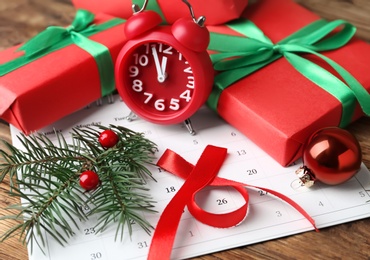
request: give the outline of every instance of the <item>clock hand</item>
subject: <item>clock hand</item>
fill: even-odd
[[[162,82],[165,81],[165,80],[167,76],[166,69],[167,61],[167,57],[165,56],[163,56],[161,65],[161,69],[163,80]]]
[[[157,79],[160,83],[164,82],[165,78],[163,71],[162,73],[162,68],[159,61],[158,54],[155,47],[153,45],[152,49],[152,53],[154,60],[157,73]],[[165,59],[164,69],[166,66],[166,60],[168,59]],[[163,65],[163,59],[162,61],[162,67]]]

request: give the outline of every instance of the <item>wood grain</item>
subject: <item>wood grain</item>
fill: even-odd
[[[319,233],[310,232],[247,246],[203,256],[196,258],[205,260],[218,259],[370,259],[370,218],[322,229]],[[71,22],[75,11],[69,0],[0,0],[0,50],[25,41],[50,25],[66,26]],[[358,27],[357,36],[370,42],[370,0],[295,0],[299,3],[328,20],[341,18],[351,22]],[[367,167],[370,168],[370,118],[362,118],[348,128],[358,139],[363,151],[363,159]],[[26,247],[19,242],[16,237],[0,244],[0,260],[24,260],[28,259]],[[3,208],[8,205],[17,203],[17,199],[9,197],[6,193],[8,180],[5,180],[0,186],[0,215],[5,214]],[[10,134],[8,125],[0,120],[0,138],[10,142]],[[0,222],[0,234],[12,223]]]

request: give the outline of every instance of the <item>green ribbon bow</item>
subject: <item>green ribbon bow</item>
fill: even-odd
[[[274,45],[255,24],[245,18],[228,24],[230,28],[248,37],[248,38],[237,36],[226,35],[215,33],[211,33],[211,38],[209,49],[219,52],[211,55],[215,70],[223,71],[216,75],[214,88],[207,102],[212,109],[217,110],[218,101],[222,91],[233,83],[265,66],[281,57],[285,57],[294,68],[311,81],[328,92],[340,101],[343,109],[340,125],[340,127],[345,127],[350,123],[355,107],[355,101],[358,101],[363,111],[366,115],[370,115],[370,95],[366,90],[353,76],[337,63],[318,52],[336,49],[345,45],[355,34],[356,28],[347,22],[342,20],[338,20],[330,22],[323,20],[319,20],[312,23]],[[326,70],[307,59],[303,58],[298,54],[312,54],[328,63],[342,78],[344,82]],[[338,31],[334,31],[339,27],[343,27]]]
[[[75,18],[71,25],[67,28],[56,26],[51,26],[22,45],[18,50],[20,51],[24,51],[24,55],[0,65],[0,76],[6,75],[8,73],[36,60],[48,54],[72,44],[75,44],[87,52],[92,55],[97,65],[100,77],[102,97],[114,91],[115,87],[114,78],[114,65],[109,51],[107,47],[97,42],[90,40],[87,37],[103,31],[110,28],[123,23],[124,20],[116,18],[98,25],[93,24],[94,16],[95,15],[85,10],[78,10]]]

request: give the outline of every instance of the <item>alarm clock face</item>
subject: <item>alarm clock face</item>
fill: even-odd
[[[208,95],[207,91],[198,91],[198,85],[207,84],[201,79],[205,76],[196,76],[204,69],[199,67],[201,57],[193,57],[191,53],[185,55],[182,51],[170,44],[158,41],[148,41],[134,44],[121,52],[122,54],[120,66],[116,72],[117,84],[117,88],[125,103],[139,116],[151,122],[163,124],[169,124],[178,123],[187,119],[199,108],[202,102],[204,102]],[[196,62],[189,61],[189,55],[191,60],[195,60]]]

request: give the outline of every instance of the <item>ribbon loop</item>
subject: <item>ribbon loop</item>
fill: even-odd
[[[228,185],[235,189],[244,199],[245,203],[235,210],[225,213],[219,213],[221,214],[216,213],[208,212],[200,207],[196,202],[196,193],[194,193],[191,199],[187,205],[189,211],[195,219],[207,225],[219,228],[227,228],[239,225],[245,218],[247,214],[249,198],[249,194],[247,190],[243,186],[237,185]],[[218,185],[212,183],[211,186],[225,186],[222,184]]]
[[[88,11],[83,9],[79,9],[76,14],[76,16],[75,18],[70,26],[71,27],[75,28],[74,30],[77,32],[79,32],[89,27],[93,22],[95,18],[95,15],[92,13]]]
[[[38,57],[41,54],[46,51],[52,46],[56,44],[61,41],[64,37],[63,34],[65,33],[65,29],[55,26],[50,26],[45,30],[32,38],[21,46],[17,51],[24,51],[24,56],[31,59],[34,57]]]
[[[188,176],[184,184],[177,192],[164,210],[158,223],[153,236],[148,258],[149,259],[170,259],[170,256],[174,240],[179,222],[185,206],[191,198],[193,194],[209,184],[216,176],[225,158],[228,151],[224,148],[209,145],[206,147],[197,163],[194,167],[186,161],[179,165],[169,164],[176,169],[181,169],[183,167],[190,170],[190,172],[182,173]],[[169,158],[173,158],[177,157],[176,154],[169,153]]]

